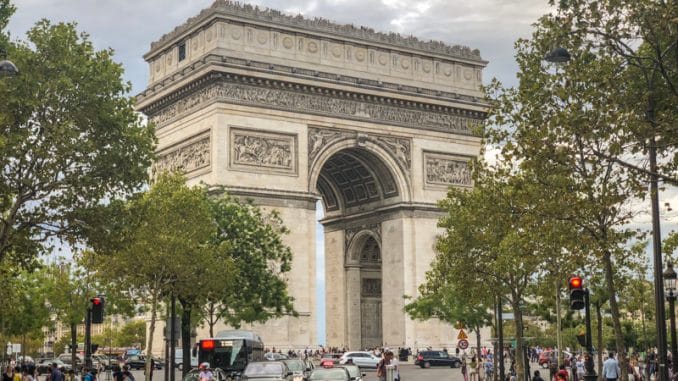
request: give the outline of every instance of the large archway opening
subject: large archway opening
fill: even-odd
[[[329,256],[343,256],[342,274],[326,272],[325,287],[337,287],[336,282],[344,282],[341,288],[345,290],[343,316],[345,322],[344,343],[350,349],[362,349],[380,347],[384,345],[383,288],[382,244],[380,229],[380,212],[384,207],[401,201],[402,194],[394,173],[382,159],[368,149],[355,147],[342,149],[332,154],[324,161],[317,177],[316,188],[321,197],[324,215],[320,221],[327,229],[342,230],[344,238],[343,253],[336,250],[325,254]]]

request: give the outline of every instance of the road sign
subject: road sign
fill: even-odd
[[[467,340],[468,338],[468,337],[464,330],[462,328],[459,332],[457,339],[460,340]]]
[[[469,345],[468,340],[464,339],[458,341],[457,347],[463,350],[467,349]]]

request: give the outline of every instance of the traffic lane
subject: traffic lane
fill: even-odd
[[[401,381],[463,381],[463,377],[459,368],[440,367],[422,368],[409,363],[404,364],[400,363],[399,367]],[[375,370],[371,369],[363,369],[362,372],[366,374],[365,381],[378,381]]]

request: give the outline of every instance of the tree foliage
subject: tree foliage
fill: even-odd
[[[74,241],[81,238],[81,216],[90,208],[104,201],[128,195],[139,188],[147,180],[147,169],[151,162],[154,146],[153,128],[144,125],[133,109],[133,100],[127,96],[131,86],[122,80],[123,70],[121,65],[114,62],[112,50],[95,50],[87,34],[77,32],[75,24],[61,23],[55,24],[42,20],[27,32],[27,42],[5,43],[11,60],[20,68],[20,76],[0,80],[0,136],[4,138],[0,151],[0,261],[8,260],[24,266],[34,265],[36,255],[57,241],[52,237]],[[5,25],[13,9],[3,0],[0,9],[0,28]]]

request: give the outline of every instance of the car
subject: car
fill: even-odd
[[[220,368],[211,369],[213,376],[213,381],[225,381],[229,380],[226,373]],[[192,369],[183,377],[182,381],[198,381],[200,380],[199,376],[201,371],[198,369]]]
[[[344,368],[348,371],[350,378],[351,381],[363,381],[363,377],[367,376],[366,375],[365,373],[361,373],[361,372],[360,368],[356,365],[341,365],[339,366]]]
[[[339,364],[349,364],[351,363],[361,368],[372,368],[376,369],[380,359],[369,352],[363,351],[350,351],[344,353],[339,360]]]
[[[280,353],[272,352],[268,352],[264,354],[264,358],[269,361],[279,361],[288,359],[288,356]]]
[[[133,370],[137,369],[140,370],[145,368],[146,364],[146,362],[145,357],[136,355],[131,356],[127,357],[126,362],[126,366]]]
[[[323,363],[330,362],[334,365],[339,364],[339,362],[342,356],[342,353],[333,353],[327,352],[329,353],[323,353],[320,360],[320,364],[322,365]]]
[[[342,367],[336,367],[332,368],[319,368],[314,370],[310,375],[308,379],[310,381],[324,381],[328,380],[337,381],[351,381],[351,378],[349,372],[346,368]]]
[[[70,365],[69,365],[58,359],[42,359],[36,366],[36,370],[38,373],[38,375],[42,375],[48,373],[48,368],[53,364],[57,364],[57,367],[63,372],[67,371],[71,369]]]
[[[456,368],[461,367],[461,360],[457,357],[449,355],[446,351],[423,351],[418,353],[417,358],[414,364],[419,366],[422,368],[429,368],[432,366],[448,366],[452,368]]]
[[[293,372],[293,381],[302,381],[306,379],[310,374],[312,370],[304,360],[298,359],[286,359],[281,361],[286,364],[290,371]]]
[[[100,364],[104,365],[105,370],[109,370],[113,368],[114,366],[119,365],[119,361],[115,357],[102,354],[95,354],[97,355],[92,355],[93,360],[95,360]]]
[[[293,381],[294,374],[283,361],[262,361],[260,362],[250,362],[243,371],[241,378],[242,381]]]

